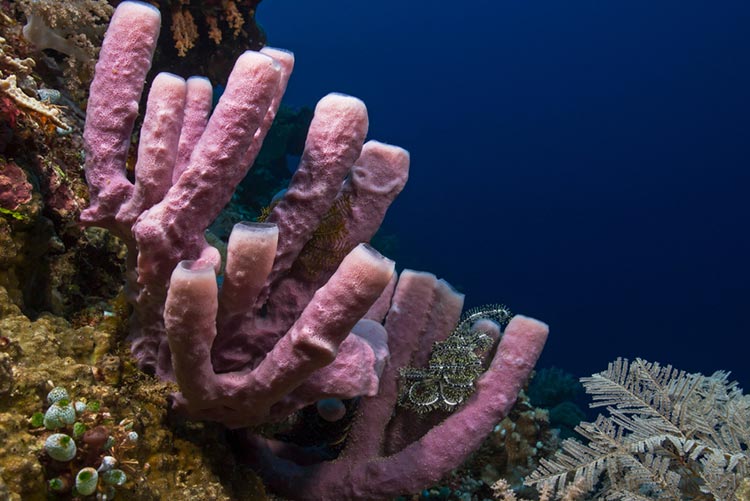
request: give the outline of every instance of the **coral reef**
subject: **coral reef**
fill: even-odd
[[[18,21],[4,15],[0,19],[0,76],[8,85],[0,85],[0,240],[3,244],[0,253],[0,283],[27,315],[34,317],[44,310],[72,318],[88,305],[114,296],[119,291],[124,254],[120,244],[100,230],[83,230],[77,222],[80,211],[87,203],[87,189],[83,175],[82,113],[71,99],[65,99],[65,89],[55,90],[44,78],[56,82],[58,78],[48,68],[49,57],[33,49],[21,34],[22,26]],[[46,12],[61,24],[69,13],[64,8],[53,14],[47,4]]]
[[[164,292],[133,281],[136,242],[143,257],[159,248],[150,248],[145,240],[147,224],[134,237],[122,221],[105,226],[124,238],[124,244],[106,230],[81,227],[75,222],[88,197],[82,178],[81,112],[76,103],[84,103],[85,93],[72,93],[63,84],[82,90],[110,11],[103,1],[69,2],[55,12],[53,1],[19,3],[18,19],[0,18],[0,416],[3,430],[0,495],[11,499],[44,499],[52,491],[60,498],[106,490],[107,478],[125,499],[159,499],[167,495],[185,499],[264,499],[263,488],[257,477],[234,462],[220,425],[174,421],[167,413],[167,396],[176,390],[137,371],[126,352],[122,320],[128,315],[123,296],[113,302],[130,248],[130,300],[135,292]],[[314,401],[317,405],[302,410],[331,425],[324,440],[348,461],[349,474],[338,476],[336,463],[318,456],[324,475],[316,479],[308,468],[281,469],[269,476],[304,473],[303,484],[312,486],[304,495],[340,491],[338,484],[352,480],[352,489],[365,484],[361,472],[384,460],[391,466],[380,473],[400,472],[401,478],[390,485],[365,486],[372,498],[418,489],[459,463],[509,408],[547,332],[541,325],[520,317],[497,352],[480,343],[489,353],[474,359],[503,366],[499,373],[511,374],[503,383],[493,374],[483,375],[481,370],[471,370],[479,393],[465,396],[452,420],[436,428],[442,414],[414,420],[411,411],[400,407],[391,423],[366,409],[391,410],[396,405],[399,368],[409,366],[416,370],[429,359],[434,344],[450,334],[461,307],[446,285],[425,274],[403,274],[397,287],[394,280],[369,314],[371,319],[353,328],[337,323],[332,341],[345,336],[336,360],[351,350],[355,355],[342,368],[363,367],[366,383],[358,382],[347,394],[339,389],[346,378],[328,371],[335,391],[312,391],[307,386],[288,392],[297,383],[284,371],[276,371],[282,393],[287,396],[280,407],[251,408],[243,395],[221,395],[221,403],[204,394],[208,378],[180,377],[178,363],[170,366],[170,345],[180,361],[180,344],[190,340],[191,317],[179,309],[179,286],[172,291],[172,332],[159,319],[153,326],[162,336],[153,367],[161,365],[168,377],[176,367],[182,392],[172,397],[175,409],[231,425],[261,423],[289,416],[291,421],[239,433],[235,444],[256,442],[255,457],[244,456],[262,470],[283,459],[267,453],[270,443],[253,432],[279,437],[299,416],[290,412]],[[277,261],[268,273],[283,285],[258,292],[268,301],[257,312],[253,327],[269,323],[256,333],[268,346],[240,347],[238,360],[219,354],[214,363],[219,370],[256,370],[275,341],[304,317],[297,332],[316,326],[315,332],[323,332],[330,321],[303,313],[317,304],[341,304],[349,322],[364,315],[391,275],[386,272],[356,309],[348,301],[351,288],[336,292],[335,283],[350,284],[362,269],[372,271],[373,258],[382,272],[393,266],[369,250],[357,250],[350,265],[339,265],[359,241],[367,241],[376,230],[390,201],[404,184],[408,157],[403,150],[369,142],[363,148],[355,126],[355,148],[343,144],[339,178],[332,176],[325,185],[309,184],[308,178],[332,162],[315,158],[325,141],[303,152],[304,137],[310,124],[313,146],[316,135],[338,136],[349,127],[320,132],[338,109],[334,95],[317,112],[318,126],[310,111],[276,117],[276,128],[283,133],[268,139],[257,165],[268,164],[273,192],[286,169],[285,154],[303,155],[299,176],[291,182],[290,195],[268,212],[280,232]],[[259,47],[264,37],[254,24],[254,2],[160,2],[173,28],[162,31],[162,38],[176,36],[186,56],[169,69],[192,72],[211,59],[212,66],[201,70],[220,82],[236,55],[246,47]],[[382,322],[395,286],[394,302],[428,323],[411,331],[424,334],[416,349],[390,346],[403,352],[399,363],[383,364],[386,349],[381,325],[376,335],[362,331]],[[321,189],[331,193],[318,197],[309,231],[299,233],[289,215],[295,206],[289,201]],[[442,327],[433,324],[446,306],[440,299],[419,306],[419,302],[406,299],[412,281],[432,280],[435,295],[451,302]],[[371,443],[354,461],[350,437],[360,437],[373,426],[361,416],[389,425],[383,446]],[[107,426],[117,439],[112,456],[83,439],[81,426]],[[129,165],[142,173],[148,155],[134,150],[129,131],[120,136],[119,170]],[[136,468],[124,476],[107,472],[109,457],[124,464],[132,460],[116,451],[129,443],[128,417],[140,437],[129,452]],[[459,450],[445,451],[446,437],[468,421],[477,425],[476,437]],[[53,387],[65,386],[78,402],[101,403],[101,408],[77,409],[75,403],[45,405],[45,396]],[[51,431],[68,436],[77,445],[73,460],[66,461],[51,444],[44,452]],[[79,419],[48,432],[38,421],[53,409],[52,414],[71,412]],[[152,270],[164,284],[179,258],[197,257],[189,250]],[[528,334],[535,343],[521,364],[507,359]],[[542,414],[531,414],[536,428],[520,415],[530,441],[543,435]],[[413,462],[413,451],[424,447],[429,471],[403,466]],[[159,70],[171,59],[172,40],[155,50]],[[232,294],[214,295],[223,313],[244,311],[226,299]],[[351,98],[344,114],[361,120],[364,107]],[[333,299],[313,298],[315,289],[329,281]],[[398,326],[397,314],[385,323],[394,338],[409,328]],[[130,216],[152,206],[153,200],[128,203]],[[232,259],[225,259],[224,290],[232,288]],[[214,282],[213,269],[187,266],[182,270],[195,279],[193,272],[212,271],[206,283]],[[220,406],[236,405],[238,420],[234,423]],[[150,187],[137,187],[147,179],[142,174],[133,189],[148,198]],[[274,113],[257,112],[266,130]],[[389,389],[384,394],[375,395],[382,374]],[[162,293],[155,300],[160,315],[168,298]],[[261,371],[254,377],[263,384],[276,381]],[[284,53],[267,49],[264,52],[284,63]],[[340,193],[341,179],[350,176],[348,188]],[[242,329],[220,341],[230,345]],[[293,353],[280,340],[278,353]],[[144,327],[143,317],[133,324],[136,332]],[[227,192],[240,181],[234,173]],[[302,206],[298,213],[310,214],[310,206]],[[207,117],[205,98],[198,106]],[[19,21],[27,23],[25,41]],[[63,436],[54,443],[71,446]],[[206,123],[189,144],[194,146]],[[242,154],[245,169],[251,155]],[[222,254],[233,255],[232,243]],[[356,490],[341,495],[357,498]]]
[[[39,51],[49,49],[68,56],[60,61],[64,66],[62,70],[62,82],[67,90],[77,101],[81,101],[85,95],[85,90],[93,76],[94,64],[105,28],[113,10],[106,0],[71,0],[60,2],[45,0],[19,0],[17,7],[23,12],[26,22],[23,28],[23,37]],[[57,60],[45,57],[43,62],[53,71],[58,69]]]
[[[128,417],[116,423],[110,412],[95,401],[73,400],[63,387],[55,387],[47,394],[47,400],[50,405],[44,414],[37,412],[31,418],[32,433],[42,434],[50,430],[55,431],[45,437],[43,462],[49,490],[59,496],[68,494],[91,495],[95,493],[108,499],[114,498],[118,487],[122,487],[128,480],[128,475],[133,480],[143,481],[143,466],[132,456],[140,436],[133,428],[134,420]]]
[[[0,286],[0,497],[14,501],[48,499],[49,480],[58,478],[67,465],[57,463],[46,457],[44,445],[49,433],[42,427],[43,411],[50,406],[46,396],[53,388],[64,386],[77,401],[86,401],[91,407],[81,414],[81,423],[86,423],[90,431],[101,425],[123,430],[115,433],[119,441],[129,440],[128,434],[135,430],[139,436],[133,448],[123,457],[116,447],[113,455],[138,462],[126,483],[118,488],[117,499],[161,500],[167,495],[182,499],[215,499],[225,501],[236,499],[265,500],[264,490],[258,478],[235,463],[220,427],[170,422],[164,403],[172,388],[143,375],[132,365],[126,345],[120,344],[125,327],[122,300],[112,303],[92,317],[87,325],[74,327],[61,318],[46,313],[33,322],[25,316],[9,297],[5,289]],[[69,499],[73,496],[57,493],[57,499]],[[75,431],[73,426],[66,428],[72,437]]]
[[[492,446],[490,450],[497,451],[490,456],[486,456],[487,460],[481,469],[483,481],[492,486],[500,477],[508,482],[516,492],[528,495],[532,494],[528,488],[524,490],[523,479],[537,467],[541,458],[549,456],[556,451],[559,444],[558,436],[550,426],[549,415],[545,410],[531,407],[527,400],[520,400],[508,416],[498,423],[489,438]]]

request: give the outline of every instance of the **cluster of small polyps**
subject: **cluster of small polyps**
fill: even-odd
[[[408,419],[407,411],[396,411],[398,368],[428,359],[432,344],[448,336],[461,315],[463,297],[430,274],[405,270],[397,280],[393,263],[366,245],[407,180],[409,157],[404,149],[365,139],[368,123],[366,106],[356,98],[332,93],[317,104],[300,164],[287,191],[263,224],[240,223],[230,235],[221,289],[215,275],[222,270],[219,252],[207,244],[204,231],[226,204],[256,156],[275,115],[294,62],[292,54],[271,48],[243,54],[237,61],[219,103],[211,113],[211,86],[204,78],[183,79],[171,74],[156,75],[148,96],[135,169],[135,184],[127,179],[125,167],[140,96],[160,31],[159,11],[140,2],[122,2],[114,13],[102,48],[88,102],[86,126],[86,175],[91,191],[91,205],[81,216],[85,223],[109,228],[127,243],[130,253],[129,294],[134,307],[131,348],[141,367],[178,382],[181,393],[174,396],[173,407],[193,418],[216,420],[234,429],[279,421],[317,401],[323,418],[335,420],[343,414],[336,400],[362,396],[348,444],[337,461],[309,467],[297,466],[303,452],[247,433],[247,459],[264,472],[269,483],[294,498],[377,498],[420,489],[460,463],[508,411],[546,342],[547,326],[519,315],[509,322],[487,371],[476,383],[477,392],[455,413],[427,432],[427,422]],[[310,254],[327,251],[308,244],[332,207],[345,207],[338,235],[328,252],[344,259],[310,259]]]
[[[124,420],[118,424],[110,423],[111,417],[94,402],[72,401],[64,387],[55,387],[48,393],[47,400],[50,405],[45,413],[35,413],[30,420],[32,427],[40,431],[54,431],[44,439],[44,451],[47,459],[45,469],[50,492],[56,495],[90,496],[96,493],[99,499],[114,499],[116,488],[124,485],[128,479],[125,469],[133,470],[136,461],[129,459],[128,453],[134,449],[139,438],[137,432],[132,430],[132,421]]]

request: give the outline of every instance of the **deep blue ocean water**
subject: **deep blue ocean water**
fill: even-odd
[[[551,335],[539,366],[558,366],[579,376],[599,371],[618,356],[640,357],[694,372],[729,370],[747,391],[750,386],[750,234],[750,2],[737,0],[707,1],[646,0],[586,1],[467,0],[459,3],[421,0],[341,1],[266,0],[258,8],[258,19],[267,32],[269,44],[292,50],[298,59],[285,101],[292,105],[311,105],[331,90],[362,97],[370,113],[370,137],[402,146],[411,152],[410,182],[389,212],[383,229],[398,236],[397,266],[434,272],[467,294],[468,307],[497,302],[550,323]]]

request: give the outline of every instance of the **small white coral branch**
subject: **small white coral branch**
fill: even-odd
[[[67,130],[71,128],[60,118],[60,109],[50,104],[44,103],[26,95],[21,89],[17,87],[17,82],[16,75],[11,75],[4,79],[0,79],[0,90],[16,102],[17,105],[28,110],[46,117],[59,127]]]

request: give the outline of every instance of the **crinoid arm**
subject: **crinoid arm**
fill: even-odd
[[[505,327],[513,315],[506,306],[498,304],[474,308],[466,312],[448,337],[441,341],[435,342],[427,366],[423,368],[408,367],[400,369],[400,387],[399,404],[420,413],[426,413],[438,409],[450,412],[456,409],[474,393],[475,388],[474,383],[485,370],[483,360],[494,342],[493,338],[479,329],[474,329],[474,325],[481,320],[490,320]]]

